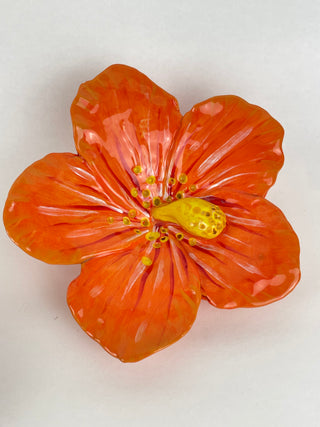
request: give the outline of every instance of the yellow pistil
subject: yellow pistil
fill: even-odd
[[[145,236],[146,239],[150,241],[154,241],[158,239],[160,237],[160,233],[158,232],[148,232]]]
[[[181,184],[186,184],[188,180],[188,178],[186,174],[185,173],[181,173],[183,174],[180,174],[178,179]]]
[[[132,188],[131,190],[131,194],[133,197],[137,197],[138,195],[138,190],[136,188]]]
[[[161,233],[165,233],[164,234],[168,233],[168,228],[162,226],[160,229]]]
[[[208,239],[212,239],[218,236],[222,232],[226,225],[226,217],[223,211],[217,206],[203,199],[189,197],[191,198],[184,198],[163,206],[152,208],[152,217],[157,220],[179,224],[184,230],[194,235]]]
[[[134,232],[137,234],[141,234],[141,230],[139,229],[134,229]]]
[[[132,171],[137,175],[141,173],[142,171],[142,167],[139,165],[137,165],[133,167]]]
[[[167,237],[169,236],[163,236],[160,238],[160,242],[163,243],[167,242],[169,238]]]
[[[128,214],[129,218],[135,218],[135,217],[137,213],[138,212],[134,209],[130,209],[132,210],[129,210]]]
[[[160,197],[154,197],[153,200],[153,205],[155,206],[159,206],[161,204],[161,200]]]
[[[176,179],[172,177],[170,178],[169,179],[169,185],[175,185],[176,181]]]
[[[192,192],[196,191],[197,187],[197,186],[193,184],[189,186],[189,188],[190,192]]]
[[[150,190],[146,189],[142,191],[142,195],[144,198],[148,198],[150,195]]]
[[[144,256],[141,258],[141,262],[146,266],[151,266],[153,261],[148,257]]]
[[[173,201],[171,200],[173,200],[171,196],[168,196],[166,200],[166,202],[168,202],[169,203]]]
[[[146,201],[145,200],[142,204],[145,209],[151,208],[150,207],[150,202]]]
[[[108,217],[107,222],[108,220],[108,223],[112,224],[114,222],[114,218],[112,217]]]
[[[147,176],[146,183],[149,184],[150,184],[150,185],[155,183],[156,181],[156,180],[155,176],[149,176],[148,178]]]
[[[130,219],[128,218],[130,217],[123,217],[123,223],[126,225],[130,225],[131,223]]]
[[[150,226],[150,222],[148,218],[144,217],[146,218],[142,218],[140,222],[143,227],[148,227]]]
[[[161,247],[161,243],[159,242],[154,242],[153,245],[153,247],[157,249]]]

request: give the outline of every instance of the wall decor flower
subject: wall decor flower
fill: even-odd
[[[282,212],[265,198],[283,164],[282,141],[283,127],[264,110],[236,96],[216,96],[198,104],[182,117],[176,99],[134,68],[122,65],[113,65],[93,79],[81,85],[71,108],[74,136],[77,153],[53,153],[34,163],[19,176],[10,190],[4,211],[4,224],[11,239],[23,250],[34,257],[51,264],[82,264],[81,273],[69,286],[67,300],[73,316],[86,333],[111,354],[125,362],[138,361],[173,343],[186,334],[194,322],[202,297],[218,308],[259,307],[278,300],[288,294],[300,280],[299,243],[296,235]]]

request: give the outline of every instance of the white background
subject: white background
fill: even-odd
[[[284,211],[301,239],[302,280],[295,291],[282,301],[260,309],[218,310],[203,301],[193,329],[178,343],[137,364],[123,364],[106,353],[82,331],[73,319],[65,302],[67,285],[79,273],[79,266],[50,266],[27,256],[8,239],[2,226],[1,240],[0,337],[1,342],[0,379],[0,425],[8,427],[67,426],[182,426],[311,427],[320,425],[320,300],[319,265],[320,101],[319,81],[320,3],[316,0],[241,0],[83,1],[0,0],[0,42],[1,50],[0,85],[1,202],[2,207],[11,183],[29,164],[50,152],[74,151],[69,108],[80,83],[92,78],[112,63],[123,63],[136,67],[179,100],[182,112],[186,112],[195,103],[214,95],[235,94],[263,107],[282,123],[286,131],[284,146],[286,161],[275,186],[267,196]]]

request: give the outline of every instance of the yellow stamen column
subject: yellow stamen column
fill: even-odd
[[[164,222],[171,222],[179,225],[186,231],[193,235],[208,239],[212,239],[218,236],[222,232],[226,225],[226,217],[223,211],[217,206],[203,199],[189,197],[191,198],[184,198],[174,202],[161,206],[153,208],[151,212],[154,219]]]

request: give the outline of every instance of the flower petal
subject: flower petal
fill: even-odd
[[[195,319],[201,298],[198,271],[193,262],[189,260],[185,251],[172,243],[166,243],[159,249],[152,249],[149,244],[121,254],[112,254],[105,257],[92,259],[83,265],[80,276],[70,284],[67,299],[73,315],[84,331],[112,355],[125,362],[133,362],[144,358],[178,340],[189,330]],[[149,267],[141,262],[143,255],[153,262]]]
[[[195,185],[199,190],[192,195],[201,197],[204,191],[209,195],[216,188],[224,187],[264,196],[275,181],[278,172],[283,164],[283,157],[281,146],[284,132],[282,126],[260,107],[250,104],[238,97],[229,95],[215,97],[196,105],[184,116],[181,128],[175,139],[176,141],[171,153],[167,180],[171,176],[178,176],[183,173],[188,175],[188,185]]]
[[[201,278],[201,286],[204,294],[212,304],[220,308],[252,307],[268,304],[282,298],[290,292],[298,282],[300,277],[299,260],[299,241],[292,228],[281,211],[270,202],[262,198],[243,193],[223,190],[217,191],[214,197],[206,199],[222,208],[227,216],[227,225],[225,229],[217,238],[210,241],[202,239],[198,245],[190,248],[190,257],[200,266]]]
[[[139,190],[145,185],[146,178],[155,176],[158,181],[162,181],[164,176],[167,155],[174,135],[181,122],[181,116],[176,99],[156,85],[143,74],[133,68],[123,65],[112,65],[92,80],[81,85],[77,95],[71,107],[71,113],[74,129],[74,134],[77,150],[100,175],[105,182],[106,187],[111,186],[117,189],[117,193],[126,199],[133,187]],[[158,195],[155,186],[150,188],[154,195]],[[134,167],[141,167],[141,172],[134,173]]]
[[[4,221],[8,234],[14,242],[30,255],[49,263],[66,264],[79,263],[95,255],[122,250],[135,244],[134,238],[139,238],[133,233],[134,222],[129,226],[124,226],[121,211],[113,207],[108,197],[94,177],[83,159],[79,156],[67,153],[51,154],[31,165],[17,179],[10,190],[4,211]]]

